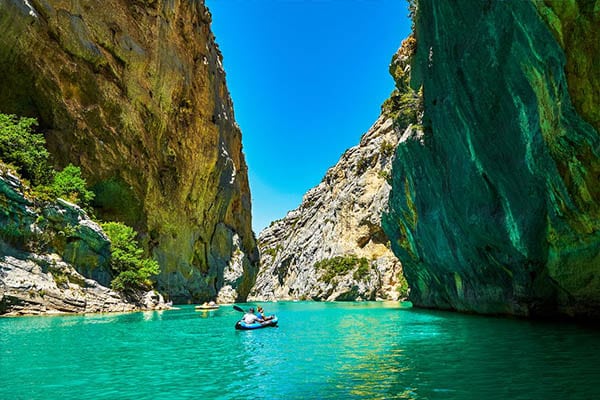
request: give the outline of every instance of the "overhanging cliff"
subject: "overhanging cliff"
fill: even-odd
[[[424,111],[422,126],[415,126],[401,138],[392,171],[393,179],[389,213],[384,218],[385,229],[402,264],[411,289],[410,298],[416,305],[476,312],[539,315],[600,316],[600,150],[598,102],[600,68],[598,63],[600,10],[599,1],[519,1],[455,2],[418,0],[415,21],[416,51],[412,64],[412,87],[423,89]]]
[[[177,301],[210,299],[220,295],[225,300],[244,300],[256,275],[257,251],[251,227],[250,196],[239,128],[235,122],[219,51],[210,28],[211,16],[202,1],[138,1],[110,0],[101,3],[83,0],[70,1],[0,0],[0,75],[3,79],[0,94],[0,112],[37,117],[46,133],[47,142],[57,165],[63,166],[70,162],[80,166],[96,194],[96,208],[99,218],[120,220],[137,228],[147,249],[161,265],[158,287]]]

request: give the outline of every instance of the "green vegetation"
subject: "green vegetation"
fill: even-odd
[[[357,280],[366,276],[370,268],[369,262],[365,257],[359,258],[354,255],[338,256],[331,258],[322,260],[315,263],[314,266],[317,271],[322,271],[322,275],[321,278],[324,282],[329,283],[337,276],[344,275],[350,271],[354,270],[353,278]]]
[[[117,175],[110,178],[96,183],[92,188],[95,196],[91,204],[99,217],[104,220],[119,221],[131,226],[135,226],[139,221],[143,219],[144,212],[141,206],[142,203],[136,196],[133,188]]]
[[[15,169],[17,173],[30,182],[34,189],[32,195],[37,199],[47,201],[60,197],[88,209],[90,203],[94,196],[93,192],[86,189],[86,181],[82,178],[80,168],[70,164],[58,173],[49,164],[50,155],[45,147],[46,143],[43,134],[32,131],[37,125],[37,121],[33,118],[18,117],[14,115],[0,114],[0,161]]]
[[[358,266],[356,270],[354,271],[353,275],[353,279],[356,280],[361,280],[367,276],[370,269],[370,263],[365,259],[367,258],[362,258],[358,259]]]
[[[385,140],[383,140],[380,145],[379,153],[384,157],[389,157],[393,155],[395,151],[396,147],[391,143]]]
[[[370,165],[371,164],[371,160],[367,158],[360,158],[357,163],[356,166],[357,173],[360,174],[364,172]]]
[[[50,185],[51,191],[56,197],[60,197],[72,202],[80,205],[85,208],[89,206],[90,202],[94,197],[94,193],[86,189],[86,181],[81,176],[81,172],[80,168],[70,164],[59,172],[55,174],[52,184]]]
[[[282,246],[278,244],[275,248],[268,248],[263,250],[262,252],[263,254],[271,256],[273,258],[275,258],[279,251],[280,251],[284,248]]]
[[[408,296],[409,287],[407,282],[406,279],[402,273],[401,272],[398,276],[398,280],[399,282],[398,287],[397,289],[399,293],[401,298],[407,298]]]
[[[128,226],[118,222],[108,222],[101,225],[103,229],[109,237],[111,242],[111,269],[117,274],[111,283],[112,289],[123,292],[128,292],[136,289],[147,290],[151,289],[153,284],[151,277],[156,276],[160,271],[158,263],[154,260],[143,257],[143,249],[139,247],[134,230]]]
[[[48,165],[49,154],[45,147],[45,139],[42,134],[33,132],[33,128],[37,126],[37,121],[32,118],[19,118],[14,115],[0,114],[0,158],[4,163],[11,164],[21,176],[30,181],[32,185],[46,184],[50,181],[52,174],[52,168]]]
[[[59,288],[68,288],[68,286],[69,280],[67,275],[61,272],[57,272],[53,271],[52,276],[56,284]]]
[[[406,92],[402,93],[397,89],[394,90],[389,98],[385,100],[381,107],[382,113],[388,117],[393,118],[398,126],[401,128],[405,128],[410,125],[415,125],[419,123],[423,108],[423,103],[422,94],[407,87]]]
[[[388,171],[384,170],[380,170],[378,173],[378,176],[385,180],[386,180],[387,183],[391,185],[392,184],[392,180],[391,173]]]
[[[12,245],[21,244],[29,240],[31,235],[29,231],[23,229],[15,223],[8,223],[0,225],[0,239]]]

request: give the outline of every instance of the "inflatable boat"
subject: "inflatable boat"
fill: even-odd
[[[276,326],[278,322],[278,318],[274,315],[273,319],[265,321],[266,322],[261,323],[257,322],[250,324],[245,323],[243,320],[238,321],[235,326],[236,329],[241,330],[248,330],[259,329],[269,327],[274,327]]]

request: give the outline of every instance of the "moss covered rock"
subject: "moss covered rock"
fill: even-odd
[[[256,243],[251,229],[250,196],[240,131],[234,119],[232,103],[225,82],[220,53],[210,30],[211,15],[202,1],[168,2],[111,0],[101,3],[80,0],[20,1],[0,1],[0,74],[4,79],[0,94],[0,111],[37,117],[46,133],[48,146],[59,168],[70,163],[80,166],[86,179],[96,191],[95,205],[99,218],[116,219],[136,228],[148,253],[161,263],[159,287],[177,301],[214,298],[223,282],[223,269],[235,252],[232,238],[237,235],[244,256],[243,271],[253,280],[257,261]],[[244,300],[246,293],[242,290],[235,297]],[[216,228],[222,224],[226,234]]]
[[[416,52],[412,59],[411,84],[415,90],[422,88],[424,99],[422,125],[409,130],[402,136],[393,168],[389,212],[384,219],[384,227],[402,264],[411,289],[411,301],[420,306],[489,313],[540,315],[600,316],[600,139],[598,135],[598,65],[598,3],[583,1],[558,2],[546,1],[448,2],[424,0],[418,2],[415,23]],[[580,33],[565,32],[578,20]],[[569,3],[571,8],[559,7],[560,3]]]

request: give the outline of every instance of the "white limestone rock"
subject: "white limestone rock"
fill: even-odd
[[[371,128],[361,139],[360,144],[346,151],[335,166],[328,170],[321,183],[307,192],[300,206],[287,214],[285,218],[275,222],[259,234],[260,270],[248,300],[261,301],[306,299],[323,300],[368,300],[385,299],[396,300],[400,297],[399,288],[403,281],[400,263],[390,250],[388,240],[381,228],[380,220],[382,211],[386,208],[390,187],[386,180],[390,173],[391,163],[399,137],[391,119],[380,117]],[[365,258],[368,264],[366,271],[357,271],[358,266],[330,279],[326,279],[324,270],[314,268],[317,262],[338,256],[347,258],[353,256],[358,259]]]

